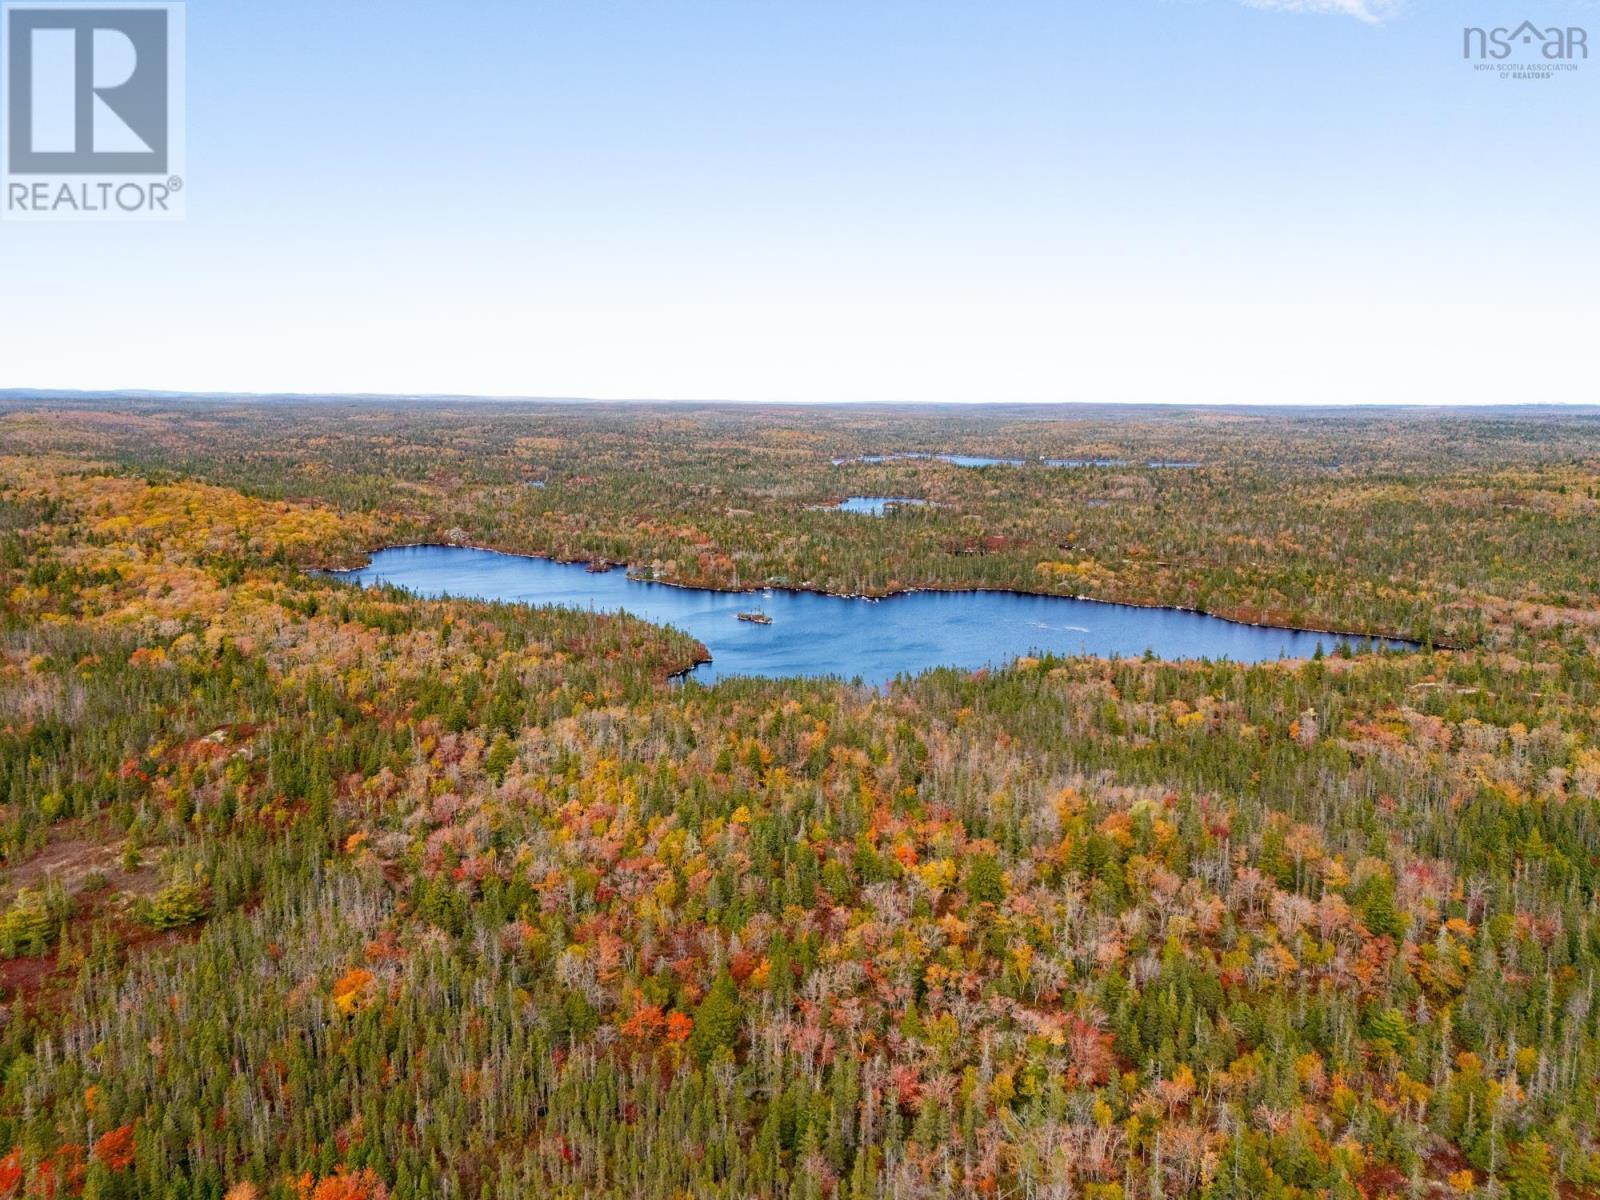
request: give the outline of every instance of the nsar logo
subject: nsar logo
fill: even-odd
[[[1535,50],[1544,60],[1552,62],[1588,58],[1587,30],[1581,27],[1539,27],[1531,21],[1524,21],[1520,26],[1489,29],[1469,27],[1464,30],[1462,57],[1469,59],[1504,61],[1520,49],[1524,52]]]
[[[5,0],[2,21],[3,106],[3,215],[9,219],[169,219],[183,216],[184,126],[184,6],[180,1],[111,4],[41,3],[34,0]]]

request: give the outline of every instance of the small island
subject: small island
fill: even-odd
[[[739,621],[766,626],[772,625],[773,621],[771,617],[761,612],[741,612],[736,615]]]

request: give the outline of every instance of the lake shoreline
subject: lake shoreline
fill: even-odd
[[[1351,642],[1396,642],[1415,652],[1423,652],[1424,644],[1407,635],[1392,633],[1364,633],[1251,620],[1190,606],[1104,599],[1091,596],[978,585],[942,584],[905,586],[880,594],[846,593],[792,585],[759,585],[737,588],[682,583],[670,580],[648,579],[629,574],[628,578],[634,582],[689,591],[700,591],[724,595],[752,595],[770,591],[876,603],[919,594],[968,594],[1005,595],[1029,598],[1071,600],[1110,607],[1146,611],[1181,613],[1211,618],[1239,627],[1319,635]],[[354,567],[325,567],[313,569],[336,573],[359,571],[371,565],[373,555],[392,550],[425,549],[465,549],[566,566],[602,566],[602,573],[633,569],[629,564],[603,559],[568,558],[510,550],[484,544],[425,541],[386,545],[366,551],[366,561]],[[1432,650],[1457,650],[1461,647],[1435,641]],[[715,660],[709,657],[680,674],[684,675]]]

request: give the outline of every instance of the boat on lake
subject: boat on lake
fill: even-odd
[[[736,615],[739,621],[765,626],[773,624],[772,618],[764,613],[760,612],[741,612]]]

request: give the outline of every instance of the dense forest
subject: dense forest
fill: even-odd
[[[1600,1196],[1600,523],[1600,419],[1541,414],[830,410],[526,405],[13,403],[0,420],[0,1195],[295,1200],[1040,1197],[1091,1200]],[[1259,664],[1030,658],[993,672],[936,671],[874,690],[831,680],[671,682],[702,650],[676,631],[575,610],[428,601],[323,575],[388,543],[425,539],[626,565],[643,576],[727,588],[775,585],[877,595],[913,587],[995,587],[1184,607],[1311,627],[1408,634],[1422,650]],[[852,494],[926,499],[875,518],[831,510]],[[1019,459],[970,467],[926,455]]]

